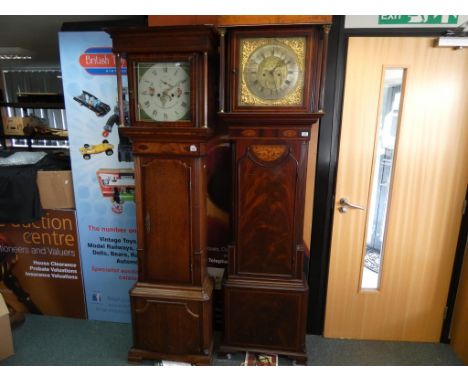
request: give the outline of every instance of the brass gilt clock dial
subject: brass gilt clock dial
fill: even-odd
[[[304,81],[305,37],[293,37],[291,38],[258,38],[240,39],[240,61],[241,72],[240,81],[239,104],[246,106],[301,106],[303,101]]]
[[[147,62],[141,63],[136,63],[137,95],[137,111],[136,116],[138,121],[153,122],[170,122],[191,120],[190,83],[190,64],[187,62],[157,62],[151,63]]]

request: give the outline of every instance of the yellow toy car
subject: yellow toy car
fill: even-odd
[[[96,154],[104,152],[108,156],[112,156],[113,152],[114,145],[110,144],[107,140],[103,140],[101,144],[93,145],[85,144],[81,149],[80,147],[80,152],[85,160],[89,160],[91,158],[91,154]]]

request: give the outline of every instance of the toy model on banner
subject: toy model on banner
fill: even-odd
[[[120,215],[123,211],[123,203],[126,201],[134,201],[134,191],[135,187],[134,176],[134,171],[131,169],[110,169],[106,170],[102,169],[97,172],[98,181],[102,192],[103,197],[109,197],[112,201],[112,212]],[[111,107],[94,95],[82,89],[81,95],[72,98],[77,102],[91,111],[95,113],[97,117],[104,117],[110,112]],[[90,160],[93,155],[104,153],[108,156],[114,155],[114,145],[110,144],[108,140],[104,139],[101,143],[91,145],[87,143],[78,149],[84,160]],[[114,126],[118,126],[119,118],[119,109],[115,105],[113,114],[108,118],[103,128],[102,137],[108,137]],[[128,110],[124,111],[128,116]]]
[[[134,202],[135,198],[135,188],[134,169],[99,169],[96,174],[101,191],[103,197],[111,198],[112,202],[112,212],[119,214],[123,212],[123,206],[124,202],[129,201]]]
[[[88,92],[83,90],[81,95],[72,98],[81,105],[96,113],[97,117],[102,117],[108,114],[111,109],[109,105],[103,102],[98,98],[92,94]],[[117,104],[114,108],[113,114],[110,116],[103,127],[103,137],[108,137],[112,130],[114,125],[118,126],[119,116],[119,112]],[[125,102],[124,106],[126,109],[129,107]],[[128,115],[128,111],[129,110],[125,110],[125,114]],[[126,93],[126,89],[124,89],[124,93]]]

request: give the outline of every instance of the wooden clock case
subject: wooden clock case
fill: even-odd
[[[311,128],[323,114],[319,99],[323,89],[324,67],[328,33],[328,28],[313,25],[293,27],[249,27],[228,29],[221,37],[221,52],[225,52],[226,63],[221,62],[221,79],[225,79],[226,89],[221,90],[219,118],[228,129],[233,148],[233,215],[232,219],[234,242],[230,248],[228,274],[224,283],[225,315],[224,332],[220,351],[224,353],[235,351],[247,351],[281,354],[294,359],[299,363],[305,363],[307,359],[305,343],[308,291],[304,270],[303,224],[308,150]],[[242,106],[238,105],[239,61],[239,39],[245,37],[275,37],[304,36],[306,40],[306,53],[303,104],[298,106]]]
[[[127,60],[128,70],[130,113],[130,126],[119,128],[121,134],[131,139],[135,166],[138,256],[138,281],[130,292],[134,343],[128,354],[129,362],[138,362],[144,359],[162,359],[187,362],[195,364],[211,364],[213,349],[212,322],[212,304],[213,282],[207,273],[206,230],[206,154],[217,138],[214,130],[218,69],[218,36],[212,28],[203,26],[182,27],[129,28],[108,30],[113,42],[113,49],[117,56],[117,68],[122,57]],[[174,122],[143,122],[136,119],[136,81],[134,68],[137,62],[171,61],[184,60],[191,62],[191,120]],[[118,72],[119,91],[121,95],[121,77]]]

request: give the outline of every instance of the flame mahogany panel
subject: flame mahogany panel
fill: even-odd
[[[294,267],[293,263],[295,247],[294,242],[294,217],[298,164],[286,145],[262,145],[248,145],[245,155],[238,161],[237,173],[239,190],[238,199],[238,247],[237,268],[239,274],[255,274],[292,276]]]
[[[227,290],[226,297],[227,304],[236,308],[231,310],[227,318],[228,322],[225,337],[231,346],[247,347],[253,349],[265,348],[282,353],[300,353],[305,351],[305,313],[307,306],[307,291],[300,288],[296,290],[285,289],[281,291],[264,288],[242,288],[232,287]]]

